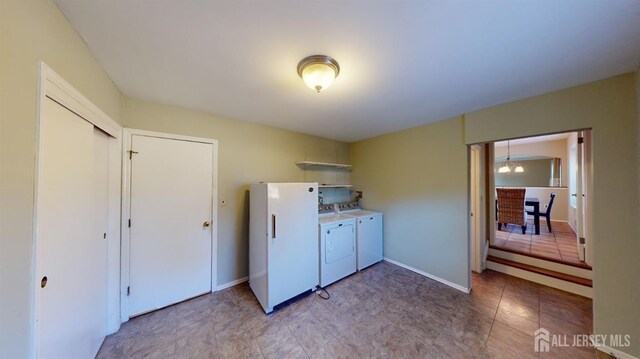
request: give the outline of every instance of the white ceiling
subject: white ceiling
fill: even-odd
[[[364,0],[284,1],[138,0],[56,0],[57,4],[84,39],[120,90],[127,96],[200,110],[216,115],[263,124],[345,141],[354,141],[455,116],[470,111],[636,70],[640,61],[640,0],[508,0],[368,1]],[[306,87],[295,71],[298,61],[313,53],[333,56],[341,66],[340,75],[331,87],[319,94]]]

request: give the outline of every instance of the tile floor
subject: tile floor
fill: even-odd
[[[592,302],[588,299],[489,270],[480,275],[473,274],[473,290],[469,295],[397,266],[382,262],[328,287],[331,298],[325,301],[313,293],[269,315],[265,315],[246,283],[218,292],[196,298],[131,320],[123,325],[119,332],[107,337],[97,358],[375,358],[597,358],[605,355],[590,348],[551,348],[550,353],[534,353],[533,331],[540,327],[548,328],[552,334],[587,334],[592,332]]]
[[[552,222],[552,233],[548,232],[546,221],[541,219],[541,228],[540,235],[535,235],[534,232],[533,218],[528,221],[526,234],[523,235],[519,226],[511,225],[503,226],[501,231],[496,229],[496,239],[494,246],[521,251],[552,259],[560,260],[565,263],[586,266],[586,263],[580,261],[578,255],[576,239],[576,235],[568,223],[562,222]]]

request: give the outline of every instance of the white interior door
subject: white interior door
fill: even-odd
[[[38,170],[36,248],[36,356],[40,358],[87,358],[95,356],[107,332],[107,242],[106,238],[108,215],[108,136],[77,115],[47,97],[43,103],[40,131]]]
[[[133,316],[170,305],[211,291],[212,235],[213,167],[213,144],[133,134],[131,140],[131,149],[130,211],[129,315]]]
[[[481,232],[481,204],[480,171],[480,148],[476,145],[470,147],[470,224],[472,255],[472,270],[478,273],[481,273],[483,269],[483,258],[482,251],[484,246],[483,239]]]
[[[592,265],[593,253],[593,247],[591,243],[593,236],[593,230],[592,226],[593,222],[592,212],[593,184],[593,161],[592,134],[591,130],[584,130],[584,156],[583,179],[583,185],[584,199],[583,203],[584,213],[584,227],[585,241],[584,245],[585,249],[585,262],[590,265]]]
[[[586,216],[585,205],[585,157],[584,134],[582,130],[578,134],[578,141],[576,155],[577,155],[576,170],[577,168],[576,185],[576,238],[579,258],[581,261],[585,261],[585,241]]]
[[[590,201],[592,189],[592,165],[591,132],[589,129],[578,133],[578,139],[576,155],[577,155],[576,196],[576,229],[578,252],[580,260],[584,261],[590,265],[592,256],[590,244],[592,227],[591,226],[591,205]]]

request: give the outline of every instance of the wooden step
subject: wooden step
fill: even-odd
[[[489,248],[488,255],[528,265],[562,273],[588,279],[593,279],[593,273],[591,269],[572,266],[567,265],[534,257],[523,255],[516,253],[495,248]]]
[[[501,246],[489,245],[489,248],[521,255],[553,262],[565,265],[590,270],[593,268],[584,262],[580,263],[567,262],[562,260],[548,257],[532,253],[526,251],[509,248],[505,246]]]
[[[489,261],[531,272],[565,281],[592,288],[592,280],[550,270],[534,266],[505,259],[489,255],[486,260]]]

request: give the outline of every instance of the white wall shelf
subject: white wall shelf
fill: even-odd
[[[352,188],[353,186],[354,185],[342,184],[319,184],[318,187],[321,188]]]
[[[299,161],[295,163],[297,165],[304,168],[311,167],[326,167],[340,169],[346,169],[350,170],[353,166],[348,164],[330,163],[325,162],[305,161]]]

